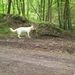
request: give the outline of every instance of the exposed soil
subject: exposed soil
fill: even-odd
[[[20,39],[16,38],[0,38],[0,75],[74,75],[75,73],[75,55],[74,57],[75,51],[75,42],[72,41],[72,40],[57,38],[46,39],[42,39],[30,38],[30,39],[25,37],[24,39],[24,37]]]
[[[66,53],[66,52],[70,54],[71,54],[75,53],[75,42],[72,40],[60,38],[56,38],[42,39],[30,38],[30,39],[26,37],[24,37],[20,39],[16,38],[0,38],[0,45],[3,45],[8,47],[9,46],[13,47],[14,48],[19,48],[23,49],[36,50],[37,51],[38,50],[52,52],[57,52]]]

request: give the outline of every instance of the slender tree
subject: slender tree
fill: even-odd
[[[35,14],[36,12],[38,16],[41,21],[41,18],[39,14],[35,8],[34,7],[34,6],[31,1],[29,2],[35,12]]]
[[[43,2],[43,22],[45,19],[45,0]]]
[[[12,1],[12,2],[13,14],[15,14],[15,0]]]
[[[60,0],[57,0],[57,4],[58,12],[58,18],[59,24],[59,28],[62,28],[62,23],[61,16],[62,18],[61,14],[62,8],[60,6]],[[62,5],[61,4],[61,6],[62,6]],[[60,10],[60,8],[61,8],[61,9]]]
[[[46,21],[50,21],[48,22],[52,23],[52,1],[54,0],[48,0],[48,8],[46,16]]]
[[[27,0],[27,15],[29,19],[29,0]]]
[[[16,3],[18,12],[19,16],[21,14],[19,6],[19,0],[16,0]]]
[[[67,15],[68,25],[68,29],[71,29],[72,30],[71,18],[70,9],[70,4],[69,0],[66,0],[67,5],[66,9],[67,7]]]
[[[22,14],[25,18],[25,2],[26,1],[22,0],[23,1],[22,8]]]
[[[64,13],[64,29],[72,29],[71,18],[70,9],[69,0],[65,0],[65,4]]]
[[[7,14],[10,14],[11,6],[12,0],[8,0],[8,9]]]

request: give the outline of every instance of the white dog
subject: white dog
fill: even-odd
[[[20,27],[16,29],[13,30],[12,28],[9,29],[13,32],[17,32],[18,36],[18,38],[22,38],[20,36],[22,32],[26,32],[29,38],[31,38],[29,34],[31,30],[36,30],[32,24],[30,27]]]

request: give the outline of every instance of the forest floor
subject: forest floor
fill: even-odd
[[[73,39],[70,36],[70,32],[69,35],[65,34],[66,36],[63,37],[49,36],[49,38],[47,38],[44,36],[42,36],[42,38],[33,37],[34,35],[30,36],[33,38],[22,37],[24,38],[18,39],[18,38],[14,36],[12,34],[14,33],[10,33],[9,28],[10,27],[16,27],[14,28],[24,25],[29,25],[29,21],[21,17],[9,15],[4,15],[1,17],[0,18],[1,23],[0,26],[1,24],[0,28],[1,26],[0,32],[0,36],[1,36],[5,37],[3,38],[0,37],[0,75],[75,75],[75,40],[71,40]],[[47,31],[44,30],[46,30],[50,31],[49,34],[51,31],[52,30],[45,29],[43,28],[48,28],[51,29],[45,25],[47,27],[41,28],[43,27],[38,28],[41,30],[39,32],[43,31],[42,34]],[[53,28],[53,33],[55,29],[56,28]],[[10,38],[11,34],[13,36],[13,37]],[[61,35],[63,36],[62,33]],[[67,36],[68,36],[68,38],[66,37]],[[41,27],[42,25],[43,25],[42,23]],[[49,24],[48,26],[50,26]],[[56,32],[55,34],[57,34]],[[67,32],[66,33],[69,33]],[[6,35],[3,35],[4,34]]]
[[[69,39],[58,38],[42,39],[30,38],[30,39],[26,37],[24,37],[20,39],[16,38],[0,38],[0,75],[75,75],[75,43],[74,41]]]

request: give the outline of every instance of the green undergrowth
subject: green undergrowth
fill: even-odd
[[[21,26],[26,26],[30,25],[30,21],[25,18],[18,15],[12,15],[0,14],[0,37],[14,37],[18,35],[16,33],[12,33],[10,30],[11,26],[13,29],[20,27]]]
[[[10,30],[10,27],[14,28],[13,29],[17,28],[21,26],[30,26],[31,24],[35,24],[34,25],[36,28],[36,32],[33,31],[30,33],[31,37],[35,38],[46,37],[65,37],[63,38],[68,37],[72,38],[73,35],[71,34],[74,34],[74,30],[73,32],[65,30],[67,31],[64,31],[64,30],[57,27],[53,24],[51,24],[47,22],[33,23],[27,19],[18,15],[11,15],[1,14],[0,17],[0,37],[17,37],[17,34],[16,33],[12,33]],[[25,36],[25,34],[20,35],[23,36]]]

